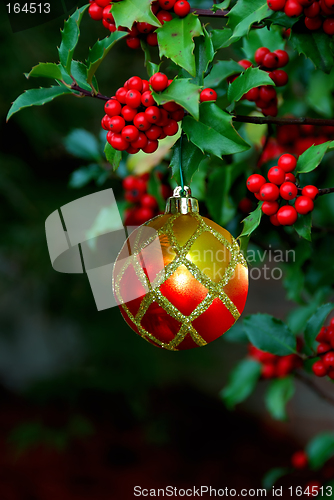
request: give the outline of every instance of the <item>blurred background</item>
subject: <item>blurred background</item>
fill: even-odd
[[[296,396],[289,405],[289,422],[274,422],[266,411],[262,398],[268,382],[261,382],[256,392],[234,412],[226,410],[219,396],[231,369],[247,352],[247,346],[221,338],[204,348],[180,352],[168,352],[156,348],[141,339],[126,325],[117,309],[97,311],[86,275],[59,274],[52,269],[46,244],[44,222],[50,213],[68,202],[111,186],[123,205],[122,179],[131,168],[123,162],[118,173],[108,171],[102,154],[100,121],[104,113],[102,101],[65,96],[45,106],[23,110],[5,124],[5,118],[11,103],[25,89],[38,86],[23,75],[39,62],[58,61],[57,48],[65,14],[45,24],[13,33],[4,4],[1,4],[0,26],[2,79],[0,101],[1,120],[0,185],[1,206],[0,269],[0,500],[100,500],[133,498],[133,487],[162,488],[170,485],[181,488],[206,485],[218,488],[259,488],[265,472],[271,467],[288,466],[291,454],[320,430],[333,430],[334,409],[298,383]],[[130,50],[122,41],[111,53],[97,73],[101,93],[111,95],[132,75],[146,77],[143,52]],[[287,299],[282,280],[251,280],[248,300],[244,314],[263,312],[283,319],[296,308],[296,302]],[[101,150],[99,174],[82,178],[78,172],[90,162],[70,152],[68,137],[75,129],[85,130],[93,135]],[[86,14],[82,23],[82,35],[76,53],[76,59],[85,60],[89,46],[107,34],[100,23],[93,22]],[[234,212],[225,226],[236,236],[240,231],[239,223],[245,215],[237,203],[246,193],[243,180],[233,193]],[[317,111],[307,109],[300,78],[295,96],[282,111],[317,116]],[[315,272],[309,287],[327,297],[332,278]],[[286,249],[283,236],[278,238],[272,228],[264,227],[258,239]],[[199,175],[193,187],[205,207],[206,175]],[[333,254],[333,235],[329,232],[326,251],[320,241],[313,246],[315,253],[321,248],[329,262]],[[326,212],[329,218],[323,225],[329,227],[334,204],[329,200],[317,217]],[[221,58],[241,59],[242,51],[225,50]],[[255,145],[249,157],[250,169],[258,162],[259,150]],[[295,78],[311,64],[304,60],[294,68]],[[302,472],[287,485],[304,483],[309,472]],[[158,165],[168,183],[167,162]],[[192,6],[210,7],[210,2],[201,1]],[[330,382],[320,381],[326,391],[331,389]],[[329,186],[334,173],[328,173],[328,182],[320,187]],[[317,279],[326,292],[320,293]]]

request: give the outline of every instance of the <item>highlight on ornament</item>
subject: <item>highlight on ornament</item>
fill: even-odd
[[[129,326],[146,340],[156,346],[175,351],[188,349],[206,345],[224,334],[239,318],[244,308],[248,290],[248,273],[247,264],[237,242],[227,230],[199,214],[198,201],[192,197],[190,189],[185,186],[175,188],[172,198],[167,199],[166,212],[148,221],[133,232],[126,241],[116,260],[113,273],[113,290],[122,315]],[[153,228],[157,235],[147,238],[146,228]],[[159,241],[160,251],[151,243]],[[161,254],[163,259],[163,268],[161,264]]]

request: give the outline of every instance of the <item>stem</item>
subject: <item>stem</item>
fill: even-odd
[[[334,126],[334,119],[308,118],[309,117],[293,118],[288,118],[266,117],[255,117],[251,116],[235,115],[232,119],[237,122],[249,123],[256,124],[266,124],[289,125],[297,125],[306,124],[320,126]]]
[[[306,376],[301,372],[296,372],[295,375],[297,379],[298,379],[305,385],[310,389],[317,393],[319,397],[320,397],[325,400],[332,405],[334,405],[334,398],[329,395],[326,393],[315,384],[310,378]]]
[[[97,98],[102,100],[107,101],[111,98],[103,95],[104,94],[98,93],[96,94],[82,88],[78,85],[76,84],[72,84],[71,89],[77,91],[79,91],[82,96],[89,97]]]
[[[190,12],[193,12],[203,17],[226,17],[229,12],[229,10],[219,10],[215,12],[209,9],[199,9],[194,8],[190,9]]]

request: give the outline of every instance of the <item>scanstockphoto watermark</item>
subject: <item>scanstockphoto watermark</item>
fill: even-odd
[[[191,497],[193,498],[207,496],[215,498],[220,497],[251,497],[258,498],[267,496],[267,489],[243,489],[239,490],[232,488],[214,488],[210,486],[205,486],[186,488],[179,488],[172,486],[168,486],[164,488],[152,488],[150,489],[139,486],[134,486],[134,497]],[[272,496],[282,496],[280,495],[276,495],[273,487]]]

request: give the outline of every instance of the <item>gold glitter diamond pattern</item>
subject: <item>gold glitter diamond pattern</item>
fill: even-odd
[[[234,304],[223,290],[233,276],[237,263],[247,268],[246,260],[240,251],[238,243],[232,238],[232,243],[228,242],[223,236],[214,229],[206,224],[202,217],[197,212],[186,215],[196,218],[198,225],[196,230],[185,245],[181,246],[178,242],[173,231],[173,220],[183,215],[179,214],[171,215],[160,229],[144,242],[140,241],[142,237],[143,228],[161,216],[157,216],[138,228],[132,255],[126,258],[126,262],[117,276],[113,278],[114,291],[123,309],[138,329],[142,337],[146,340],[150,340],[165,349],[177,351],[177,347],[184,339],[188,332],[193,340],[199,347],[207,344],[205,340],[200,336],[192,324],[194,320],[207,310],[215,298],[219,298],[236,320],[240,317],[240,313]],[[168,279],[182,263],[190,272],[208,291],[206,297],[194,310],[189,316],[183,315],[160,291],[158,286]],[[223,278],[216,284],[194,264],[185,257],[197,238],[204,232],[208,232],[215,236],[219,242],[227,248],[230,253],[230,261]],[[144,273],[137,257],[140,251],[151,243],[160,235],[167,235],[171,246],[177,256],[160,271],[152,284]],[[182,324],[178,333],[168,344],[161,341],[142,327],[141,320],[152,302],[157,303],[171,316]],[[127,267],[132,264],[136,274],[144,287],[148,287],[149,291],[143,299],[135,317],[123,301],[120,290],[120,282]]]

